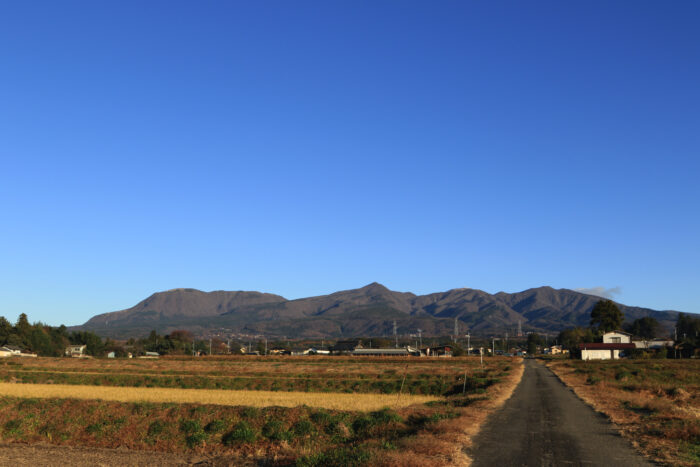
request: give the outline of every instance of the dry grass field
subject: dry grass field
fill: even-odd
[[[63,446],[127,449],[179,454],[194,454],[235,464],[264,463],[271,465],[357,465],[416,466],[467,465],[469,460],[462,451],[487,415],[509,395],[523,372],[520,359],[498,358],[486,359],[483,369],[476,358],[457,359],[305,357],[267,358],[233,357],[219,358],[140,360],[8,359],[0,363],[0,431],[4,442],[47,443]]]
[[[700,465],[700,360],[635,360],[586,362],[578,360],[553,360],[548,363],[549,367],[584,400],[597,410],[606,414],[640,450],[659,462],[668,465],[693,466]]]
[[[0,394],[12,397],[78,399],[91,399],[109,401],[206,404],[236,406],[265,407],[295,407],[305,405],[311,407],[338,410],[367,411],[378,410],[385,407],[400,408],[418,404],[422,404],[437,400],[436,396],[377,394],[362,394],[301,392],[247,391],[198,389],[118,387],[79,385],[0,383]]]

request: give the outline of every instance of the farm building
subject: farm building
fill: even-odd
[[[18,347],[10,345],[9,345],[1,347],[0,350],[0,356],[4,357],[9,356],[19,356],[22,352],[22,350]]]
[[[84,357],[86,354],[86,345],[72,345],[68,347],[67,347],[65,351],[65,355],[67,356],[74,357]]]
[[[623,356],[625,351],[636,349],[636,345],[630,342],[631,334],[621,331],[612,331],[604,334],[602,343],[583,343],[579,345],[582,360],[597,360],[618,359]]]
[[[439,357],[452,357],[452,353],[453,349],[450,345],[443,345],[441,346],[427,347],[421,350],[421,354],[426,356]]]
[[[673,340],[667,339],[659,339],[645,340],[633,340],[632,343],[639,349],[659,349],[667,347],[673,347],[675,344]]]
[[[363,349],[362,340],[358,339],[350,339],[346,340],[340,340],[334,345],[330,347],[330,352],[333,354],[348,354],[353,352],[355,349]]]
[[[415,349],[410,349],[407,347],[402,348],[356,348],[352,353],[353,356],[408,356],[413,354],[416,352],[410,352]]]

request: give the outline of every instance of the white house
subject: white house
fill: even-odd
[[[86,345],[72,345],[68,347],[67,347],[65,351],[65,355],[67,356],[74,357],[84,357],[86,354]]]
[[[2,352],[2,356],[19,356],[22,352],[22,351],[19,347],[8,345],[7,345],[0,348],[0,352]]]
[[[630,342],[631,334],[617,330],[608,332],[603,335],[603,343],[583,343],[579,345],[582,360],[596,360],[619,359],[623,353],[636,348],[635,344]]]
[[[615,330],[617,331],[613,331],[607,332],[603,334],[603,343],[630,343],[632,335],[623,331]]]

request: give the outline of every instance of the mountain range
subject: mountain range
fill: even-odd
[[[515,331],[520,324],[524,332],[531,331],[554,333],[567,328],[589,325],[591,308],[602,298],[567,289],[555,289],[546,286],[515,293],[502,292],[491,294],[480,290],[464,288],[423,295],[392,291],[377,282],[361,288],[341,291],[326,295],[290,300],[278,295],[244,291],[221,291],[205,292],[194,289],[175,289],[154,294],[129,309],[96,315],[85,323],[72,329],[89,330],[106,337],[121,338],[142,336],[154,329],[162,335],[177,329],[187,329],[199,336],[214,333],[247,334],[292,338],[332,338],[362,336],[388,336],[392,334],[395,320],[400,335],[411,334],[420,328],[425,336],[452,335],[457,320],[461,334],[486,335]],[[655,317],[666,331],[670,331],[676,322],[678,312],[655,310],[618,304],[627,321],[647,316]]]

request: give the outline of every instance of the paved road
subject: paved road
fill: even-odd
[[[585,404],[546,367],[533,359],[526,359],[524,376],[512,396],[501,409],[492,415],[474,441],[470,454],[473,460],[473,467],[498,466],[616,466],[649,466],[653,465],[636,452],[605,417],[597,413]]]

